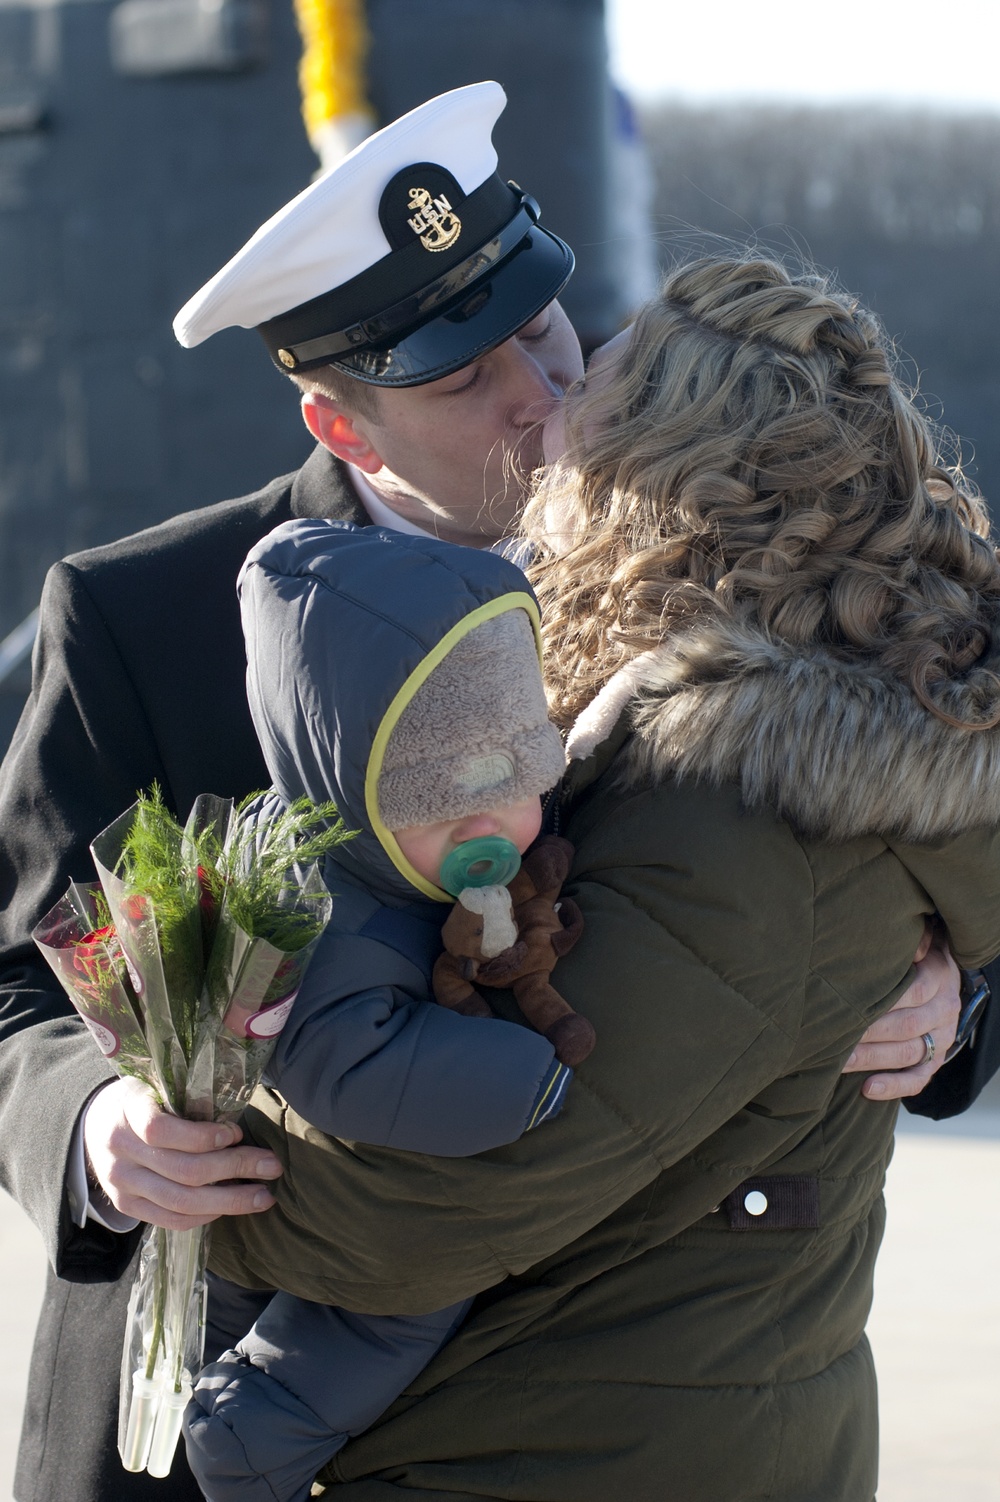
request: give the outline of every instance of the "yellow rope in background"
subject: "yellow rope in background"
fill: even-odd
[[[369,40],[364,15],[364,0],[294,0],[296,16],[303,43],[303,52],[299,72],[303,119],[310,140],[318,151],[331,121],[351,121],[358,141],[373,127],[373,113],[365,94],[365,62]]]

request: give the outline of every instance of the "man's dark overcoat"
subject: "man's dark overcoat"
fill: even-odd
[[[16,1502],[108,1502],[194,1502],[200,1495],[180,1453],[166,1482],[123,1472],[115,1445],[118,1376],[126,1306],[138,1233],[114,1236],[92,1222],[82,1231],[72,1224],[64,1179],[68,1149],[80,1109],[111,1073],[27,935],[40,916],[63,894],[69,878],[93,879],[89,841],[155,779],[181,816],[202,790],[238,797],[270,783],[245,702],[245,656],[234,584],[247,551],[268,530],[293,516],[328,515],[366,521],[339,464],[319,447],[299,472],[276,480],[255,495],[199,510],[54,566],[45,584],[31,695],[0,776],[0,1180],[38,1226],[52,1267],[35,1344],[15,1488]]]

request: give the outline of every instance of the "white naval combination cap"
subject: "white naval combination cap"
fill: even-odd
[[[363,382],[385,387],[424,384],[465,365],[512,335],[558,295],[573,270],[573,254],[562,240],[538,224],[539,208],[526,192],[499,177],[491,132],[507,101],[500,84],[484,81],[436,97],[377,132],[270,218],[220,271],[185,304],[172,325],[180,344],[191,348],[225,327],[257,328],[280,369],[300,373],[331,362]]]

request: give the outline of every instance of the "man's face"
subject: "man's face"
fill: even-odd
[[[582,376],[583,364],[578,340],[562,308],[554,301],[506,342],[460,370],[426,385],[397,389],[379,389],[375,416],[353,418],[353,428],[371,445],[382,466],[369,472],[370,483],[395,511],[446,540],[481,546],[513,533],[529,475],[542,462],[541,425],[568,387]]]

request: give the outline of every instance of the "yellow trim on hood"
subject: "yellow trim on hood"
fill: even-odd
[[[420,875],[407,860],[393,834],[383,823],[378,812],[377,787],[389,739],[403,712],[431,673],[462,638],[482,623],[512,610],[523,609],[528,615],[534,633],[540,666],[542,658],[539,609],[533,597],[522,591],[502,595],[473,610],[448,631],[421,661],[405,681],[390,703],[375,735],[365,777],[365,804],[372,830],[394,865],[407,881],[424,895],[441,902],[453,903],[452,895]]]

